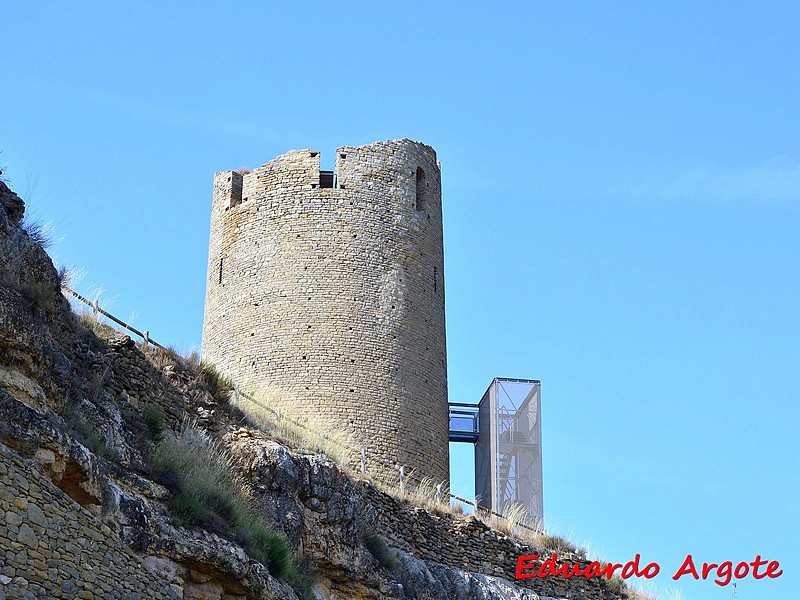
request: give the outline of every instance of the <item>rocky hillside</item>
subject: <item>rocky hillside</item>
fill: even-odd
[[[534,599],[559,598],[617,599],[625,595],[604,579],[527,579],[521,588],[513,582],[516,557],[538,551],[471,518],[455,515],[444,509],[427,509],[388,493],[365,480],[356,480],[324,455],[280,444],[228,400],[224,380],[212,368],[158,349],[138,345],[125,335],[74,313],[60,291],[61,279],[42,246],[36,226],[23,226],[24,203],[0,182],[0,515],[0,600],[54,598],[185,599],[206,600],[326,598]]]

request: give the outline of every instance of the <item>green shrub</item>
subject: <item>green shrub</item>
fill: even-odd
[[[292,554],[284,537],[274,532],[262,523],[254,523],[248,541],[245,545],[245,550],[254,558],[267,566],[271,574],[279,578],[285,578],[292,566]]]
[[[151,473],[172,492],[169,507],[174,520],[181,525],[199,525],[217,533],[235,538],[250,556],[265,565],[273,576],[289,581],[294,578],[301,592],[306,586],[310,591],[310,584],[296,565],[286,539],[274,531],[265,520],[258,515],[240,477],[235,473],[228,455],[199,430],[192,426],[186,426],[178,438],[166,437],[156,446],[151,462]]]
[[[165,427],[165,423],[164,418],[161,412],[156,406],[148,404],[144,408],[142,412],[142,417],[152,440],[157,443],[163,438]]]
[[[316,597],[313,590],[312,581],[316,578],[311,560],[307,557],[301,560],[297,560],[293,561],[287,574],[286,579],[298,595],[303,600],[314,600]]]
[[[202,525],[216,531],[225,528],[224,524],[228,522],[237,522],[248,512],[250,501],[246,495],[241,481],[232,469],[227,455],[216,447],[203,433],[193,427],[186,427],[179,438],[165,438],[156,446],[151,462],[151,473],[175,494],[185,494],[198,499],[204,509],[198,514],[192,512],[194,524]],[[181,504],[186,504],[186,500],[181,500]]]
[[[384,538],[379,534],[373,532],[365,535],[363,539],[365,545],[369,552],[377,559],[380,564],[392,571],[396,566],[397,562]]]
[[[229,394],[234,388],[232,380],[226,376],[222,375],[214,365],[205,361],[201,361],[199,365],[199,381],[214,398],[221,402],[227,402]]]
[[[60,294],[60,288],[46,283],[42,281],[37,281],[32,283],[20,285],[19,290],[32,305],[40,307],[49,314],[55,312]]]
[[[171,498],[168,504],[171,514],[177,523],[184,526],[202,525],[206,518],[206,511],[200,498],[196,496],[183,492],[177,492]]]
[[[614,575],[611,579],[606,581],[606,588],[610,591],[614,593],[620,593],[624,586],[623,580],[618,576]]]
[[[100,434],[93,423],[81,412],[79,408],[72,404],[67,404],[63,416],[68,428],[77,439],[96,456],[109,460],[119,461],[119,454],[114,450],[109,448],[105,440]]]

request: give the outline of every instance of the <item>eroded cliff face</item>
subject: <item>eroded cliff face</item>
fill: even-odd
[[[619,598],[600,579],[561,583],[527,580],[528,590],[510,581],[517,555],[535,551],[472,520],[428,511],[388,496],[366,481],[355,481],[327,457],[280,444],[269,437],[212,390],[195,368],[171,354],[135,344],[127,336],[76,317],[60,292],[59,276],[43,249],[22,228],[23,202],[0,182],[0,516],[0,600],[31,598],[176,598],[205,600],[308,598],[308,589],[272,576],[268,567],[246,553],[242,539],[220,527],[180,526],[168,507],[175,491],[152,474],[151,457],[160,439],[178,434],[189,423],[206,433],[230,458],[230,466],[242,478],[260,516],[287,539],[317,598],[502,599],[574,598],[611,599]],[[364,541],[379,534],[391,545],[382,557]],[[163,429],[155,431],[152,414],[163,420]]]

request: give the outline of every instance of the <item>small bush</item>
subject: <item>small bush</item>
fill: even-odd
[[[187,355],[183,357],[184,363],[187,369],[191,370],[193,372],[199,372],[201,362],[200,354],[196,351],[192,351]]]
[[[294,560],[289,568],[286,579],[298,595],[303,600],[315,600],[316,596],[313,590],[312,582],[315,578],[313,566],[309,558],[306,557],[300,560]]]
[[[201,361],[199,367],[199,381],[215,399],[221,402],[228,402],[230,392],[235,388],[231,379],[221,374],[214,365],[205,361]]]
[[[397,564],[397,560],[391,553],[391,551],[385,539],[379,534],[373,532],[365,535],[363,539],[365,545],[367,549],[376,559],[383,566],[391,570],[395,568]]]
[[[619,593],[622,591],[624,584],[623,580],[618,576],[614,575],[610,580],[606,580],[606,588],[610,591],[614,593]]]
[[[147,355],[150,361],[157,370],[162,370],[169,366],[179,372],[184,370],[183,358],[174,346],[170,346],[166,348],[155,346],[141,342],[137,342],[137,344],[144,354]]]
[[[408,484],[406,490],[405,498],[415,503],[424,507],[428,510],[438,514],[442,514],[451,510],[449,504],[444,502],[449,498],[449,489],[443,481],[442,483],[441,502],[437,502],[438,491],[437,484],[433,478],[429,477],[423,477],[417,481],[413,471],[407,475]]]
[[[243,481],[234,471],[229,456],[202,432],[193,426],[186,426],[178,438],[164,438],[156,447],[151,463],[151,471],[157,480],[172,492],[169,508],[175,521],[182,525],[199,525],[222,535],[228,535],[237,540],[251,557],[265,565],[274,577],[285,579],[298,572],[287,542],[283,536],[277,533],[257,514]]]
[[[465,510],[463,504],[456,500],[451,500],[450,509],[452,513],[456,515],[461,516],[465,515]]]
[[[578,547],[568,540],[560,536],[549,534],[543,529],[541,521],[528,516],[526,507],[520,503],[514,502],[505,506],[502,512],[505,517],[499,517],[479,507],[474,516],[491,528],[505,534],[519,539],[539,549],[555,552],[559,554],[573,554],[580,558],[585,559],[587,555],[586,550]]]
[[[84,330],[85,337],[95,336],[101,338],[106,339],[119,333],[115,328],[99,320],[99,317],[95,317],[91,311],[83,311],[78,314],[78,323]]]
[[[171,361],[182,365],[183,361],[183,358],[180,353],[173,345],[161,350],[166,356],[167,359]]]
[[[185,494],[197,499],[204,509],[199,514],[189,513],[194,516],[192,524],[202,525],[215,531],[225,528],[225,523],[230,520],[235,521],[249,510],[249,498],[245,495],[242,481],[234,474],[228,456],[216,447],[202,432],[188,425],[178,438],[165,438],[156,447],[151,462],[151,473],[176,495]],[[180,500],[180,507],[189,503],[185,500]]]
[[[152,440],[157,443],[163,438],[165,427],[165,423],[164,418],[160,410],[155,405],[146,405],[142,412],[142,417]]]
[[[63,287],[68,285],[69,281],[69,268],[63,265],[58,268],[57,275],[59,288],[63,288]]]
[[[172,516],[178,524],[185,526],[202,525],[207,518],[206,511],[200,498],[196,496],[183,492],[177,492],[171,498],[168,504],[169,509]],[[168,477],[161,479],[162,483],[166,483],[166,481],[175,481],[174,473],[170,473]]]
[[[199,354],[194,350],[186,356],[174,346],[163,347],[150,345],[141,344],[140,348],[147,355],[151,362],[157,369],[162,370],[167,367],[172,367],[175,371],[180,373],[187,372],[193,376],[198,376],[200,372],[200,362]]]
[[[561,536],[542,533],[541,538],[539,543],[545,548],[556,552],[560,554],[569,553],[573,553],[577,555],[585,557],[586,555],[586,551],[582,549],[578,549],[576,545]]]
[[[94,454],[99,457],[109,460],[119,460],[119,456],[116,451],[108,447],[106,441],[100,434],[92,422],[73,404],[68,404],[62,416],[73,435],[79,441]]]
[[[155,447],[164,437],[167,427],[162,414],[157,406],[147,404],[141,410],[128,403],[122,403],[120,407],[122,417],[126,425],[125,429],[129,445],[139,450],[146,462],[136,468],[142,469],[142,474],[152,477],[149,461]]]
[[[30,302],[34,306],[40,307],[49,314],[53,313],[56,309],[61,289],[41,281],[37,281],[29,284],[23,284],[18,288],[21,292]]]
[[[246,551],[257,560],[268,567],[271,574],[278,578],[285,578],[292,565],[292,555],[285,538],[271,530],[263,524],[256,523],[246,541],[244,545]]]
[[[61,265],[57,270],[58,284],[59,288],[62,289],[66,287],[72,287],[75,281],[80,278],[80,271],[74,266]]]

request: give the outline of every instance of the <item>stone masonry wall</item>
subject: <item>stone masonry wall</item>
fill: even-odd
[[[336,150],[336,186],[320,188],[319,153],[303,149],[290,152],[249,173],[223,172],[215,175],[202,355],[238,382],[261,393],[264,400],[296,417],[321,419],[327,427],[348,435],[356,448],[366,446],[370,473],[396,479],[393,463],[405,464],[419,475],[447,482],[449,477],[442,222],[440,171],[433,148],[406,139]]]
[[[166,583],[144,566],[113,532],[67,496],[36,468],[29,465],[0,443],[0,513],[3,517],[0,527],[0,600],[31,600],[43,598],[119,599],[124,600],[154,599],[161,600],[177,598]]]
[[[606,580],[601,577],[565,579],[558,577],[515,579],[518,556],[537,554],[541,557],[537,564],[550,557],[553,552],[538,549],[492,529],[475,517],[457,518],[447,513],[435,514],[423,508],[394,498],[363,481],[359,487],[371,505],[375,507],[382,534],[390,545],[410,553],[418,558],[473,572],[502,578],[534,591],[541,596],[581,600],[618,600],[619,594],[608,588]],[[559,561],[570,565],[579,560],[582,570],[590,563],[570,554],[557,553]]]

